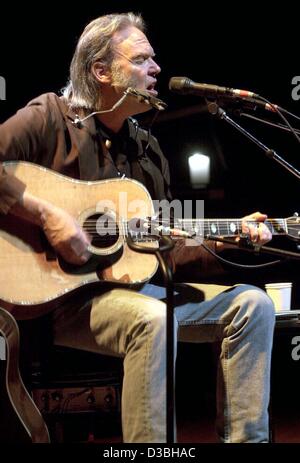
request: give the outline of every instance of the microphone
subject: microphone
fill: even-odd
[[[197,83],[186,77],[172,77],[169,82],[169,89],[174,92],[182,94],[190,94],[209,97],[213,97],[228,96],[246,98],[255,98],[260,96],[250,91],[244,90],[236,89],[203,83]]]
[[[246,107],[253,109],[261,108],[268,111],[275,112],[279,107],[276,105],[266,103],[258,99],[259,95],[251,91],[232,88],[203,83],[197,83],[186,77],[172,77],[169,82],[169,90],[184,95],[188,94],[201,96],[209,98],[229,99],[233,99],[242,103]]]

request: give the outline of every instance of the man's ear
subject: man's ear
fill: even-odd
[[[95,77],[100,83],[105,84],[110,84],[111,82],[111,74],[108,70],[106,65],[98,61],[94,63],[93,62],[91,69],[92,72]]]

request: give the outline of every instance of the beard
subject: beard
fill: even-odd
[[[126,89],[130,87],[136,88],[138,84],[137,79],[132,76],[130,76],[126,75],[123,69],[118,63],[114,62],[111,67],[112,82],[112,86],[116,87],[119,89]]]
[[[132,76],[128,76],[124,71],[122,67],[116,62],[114,62],[111,67],[112,86],[119,92],[124,91],[130,87],[134,89],[138,89],[139,82],[137,78]],[[135,97],[130,98],[131,102],[131,106],[132,114],[137,114],[146,112],[150,110],[151,106],[145,103],[143,103]]]

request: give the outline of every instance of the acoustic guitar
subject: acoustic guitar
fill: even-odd
[[[152,239],[153,232],[168,232],[169,227],[160,225],[153,219],[154,209],[149,192],[141,183],[131,179],[113,179],[101,181],[83,181],[70,178],[35,164],[24,162],[8,162],[4,164],[6,170],[13,173],[27,185],[27,191],[64,209],[74,217],[92,238],[90,249],[92,257],[85,265],[77,266],[68,264],[55,254],[39,227],[11,215],[0,215],[0,305],[20,319],[36,317],[54,308],[64,300],[82,290],[95,291],[106,283],[136,287],[148,281],[156,272],[158,265],[155,255],[137,253],[129,248],[126,241],[128,234],[145,246],[157,246],[157,241]],[[178,219],[174,225],[176,230],[186,230],[185,235],[200,240],[208,235],[236,236],[241,230],[242,219]],[[291,217],[284,219],[269,219],[265,222],[273,234],[287,235],[298,240],[299,226],[299,217]]]

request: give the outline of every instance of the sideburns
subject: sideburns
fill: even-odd
[[[127,76],[122,68],[118,63],[114,62],[113,62],[111,67],[112,81],[112,85],[116,87],[128,88],[129,87],[135,87],[136,85],[136,79],[135,79],[131,76]]]

